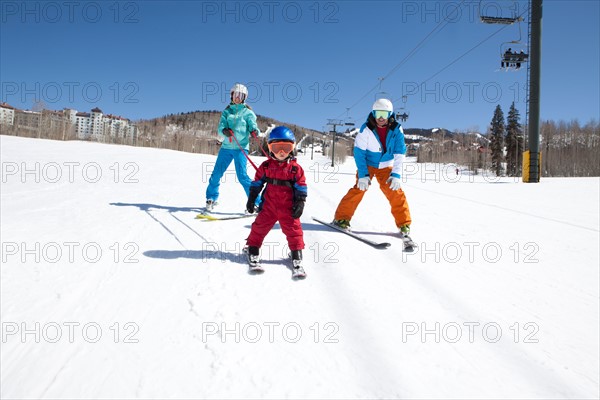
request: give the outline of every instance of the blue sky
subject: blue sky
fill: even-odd
[[[518,49],[527,44],[527,23],[505,27],[479,23],[480,8],[488,15],[527,14],[527,1],[262,1],[5,1],[0,2],[0,100],[27,110],[39,99],[50,109],[74,108],[84,112],[99,106],[104,112],[136,119],[197,110],[221,110],[227,105],[229,89],[238,80],[250,87],[249,103],[258,114],[320,130],[331,119],[351,119],[362,124],[376,96],[389,96],[398,110],[404,108],[410,115],[405,128],[487,129],[497,103],[507,112],[513,100],[524,118],[526,71],[499,71],[502,43],[522,39]],[[543,1],[541,114],[543,119],[587,122],[600,119],[600,1]]]

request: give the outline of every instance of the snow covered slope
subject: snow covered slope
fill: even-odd
[[[308,176],[309,196],[303,218],[307,280],[291,281],[284,236],[276,224],[263,249],[264,275],[249,276],[241,250],[253,219],[214,222],[196,221],[215,156],[83,142],[61,142],[0,136],[2,163],[1,218],[2,251],[1,282],[1,398],[577,398],[599,398],[599,179],[544,179],[538,184],[523,184],[517,180],[455,174],[454,167],[406,163],[404,185],[413,216],[412,237],[421,247],[413,254],[402,253],[389,208],[376,183],[369,189],[352,222],[354,231],[373,239],[393,242],[388,250],[377,250],[313,222],[311,216],[331,219],[338,202],[355,180],[353,160],[333,169],[325,158],[298,157]],[[242,212],[246,199],[232,169],[223,185],[218,212]]]

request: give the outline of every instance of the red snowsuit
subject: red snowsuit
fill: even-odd
[[[300,219],[292,217],[292,207],[295,200],[305,200],[307,193],[304,171],[293,157],[280,161],[270,158],[261,164],[250,187],[250,191],[260,191],[266,183],[262,196],[261,209],[251,227],[251,231],[247,241],[248,246],[261,247],[264,239],[276,222],[280,224],[282,231],[286,236],[290,250],[304,250],[303,232]]]

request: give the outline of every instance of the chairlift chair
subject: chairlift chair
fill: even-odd
[[[528,55],[527,47],[518,41],[509,41],[501,44],[500,49],[501,68],[510,68],[519,69],[522,63],[528,62],[529,53]]]
[[[514,15],[512,17],[502,16],[498,16],[482,15],[481,11],[483,10],[481,6],[482,0],[480,0],[479,5],[479,14],[481,22],[491,24],[497,24],[510,25],[516,22],[524,21],[522,17]]]
[[[409,115],[409,114],[405,111],[401,113],[401,111],[397,111],[396,114],[396,119],[400,121],[404,122],[408,119]]]
[[[495,16],[486,16],[481,14],[481,0],[480,0],[479,7],[480,15],[480,19],[485,23],[510,24],[517,22],[519,27],[519,36],[518,40],[502,43],[500,47],[500,52],[501,68],[509,69],[510,68],[517,70],[521,68],[521,63],[527,62],[529,54],[527,48],[521,44],[522,35],[520,22],[524,19],[519,16],[513,15],[513,17]]]
[[[521,17],[504,17],[484,16],[480,16],[480,20],[484,23],[493,24],[501,24],[508,25],[513,24],[513,23],[522,21],[524,19]]]
[[[409,115],[406,110],[407,95],[403,95],[402,98],[402,106],[395,112],[396,116],[396,120],[404,122],[408,119]]]
[[[354,127],[355,125],[354,119],[352,118],[348,115],[349,113],[350,108],[347,108],[347,112],[346,110],[347,115],[346,119],[344,121],[344,125],[350,127]]]

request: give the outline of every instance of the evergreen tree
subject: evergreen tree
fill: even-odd
[[[504,157],[503,153],[505,129],[504,116],[500,105],[497,105],[496,109],[495,109],[493,118],[491,122],[490,133],[491,168],[497,176],[501,176],[503,171],[502,164]]]
[[[523,140],[523,134],[520,122],[520,115],[513,102],[510,108],[507,119],[507,127],[506,144],[507,152],[506,156],[507,168],[507,176],[519,176],[522,162],[522,154],[524,145]]]

